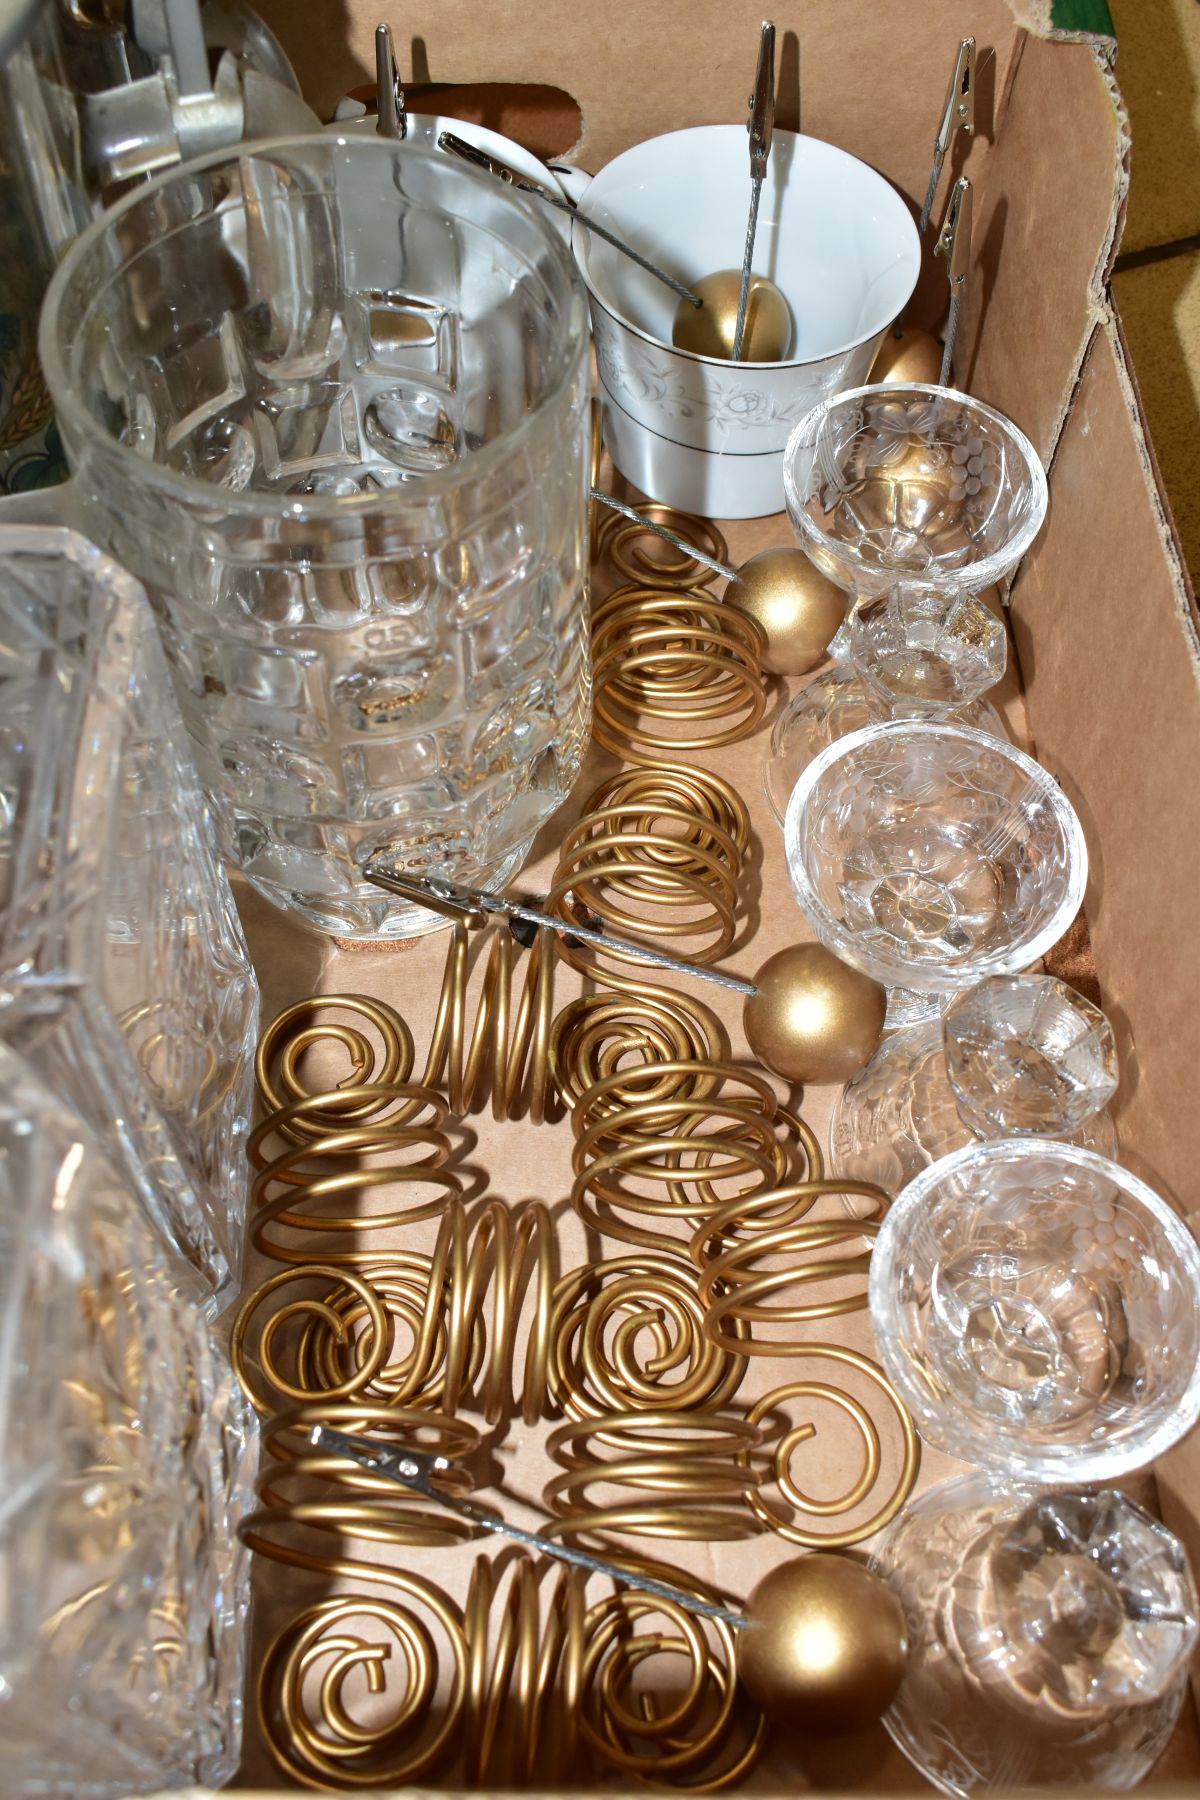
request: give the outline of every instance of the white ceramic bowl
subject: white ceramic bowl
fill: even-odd
[[[575,226],[575,254],[589,290],[608,445],[621,473],[651,496],[705,516],[748,517],[778,512],[784,505],[782,458],[790,431],[809,409],[831,394],[865,380],[884,332],[904,308],[916,284],[920,263],[920,240],[905,199],[868,165],[820,140],[776,130],[759,212],[754,268],[780,286],[792,312],[793,340],[785,362],[737,364],[672,348],[676,295],[600,239]],[[750,194],[747,136],[743,126],[703,126],[660,136],[623,153],[598,174],[586,191],[580,207],[686,283],[742,263]]]

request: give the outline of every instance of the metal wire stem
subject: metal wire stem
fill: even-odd
[[[763,183],[762,179],[752,179],[752,193],[741,279],[738,309],[733,348],[733,361],[741,361],[757,225],[757,220]]]
[[[736,579],[737,570],[689,542],[669,529],[656,523],[644,514],[595,486],[589,489],[590,498],[623,515],[651,534],[679,549],[698,562],[729,580]]]

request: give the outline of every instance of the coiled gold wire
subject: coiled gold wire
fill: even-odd
[[[510,1561],[507,1587],[499,1598],[504,1576],[495,1560],[479,1556],[474,1565],[464,1614],[469,1660],[462,1730],[464,1782],[472,1789],[578,1780],[578,1721],[583,1689],[586,1609],[584,1571],[558,1566],[550,1576],[547,1565],[520,1554]],[[543,1618],[539,1581],[545,1576],[551,1592]]]
[[[280,1403],[350,1401],[377,1406],[435,1408],[454,1418],[466,1404],[478,1404],[490,1424],[499,1423],[517,1409],[529,1424],[547,1413],[557,1247],[551,1214],[540,1201],[513,1208],[491,1201],[470,1220],[457,1199],[446,1208],[431,1255],[397,1251],[350,1269],[343,1265],[294,1265],[266,1279],[246,1298],[231,1334],[231,1360],[244,1389],[260,1411],[270,1412]],[[291,1287],[295,1295],[270,1311],[267,1304]],[[258,1330],[253,1373],[248,1348],[253,1326]]]
[[[584,1741],[604,1763],[621,1774],[698,1793],[732,1788],[754,1768],[765,1742],[766,1721],[736,1681],[736,1647],[731,1627],[724,1620],[702,1620],[681,1605],[632,1588],[623,1589],[590,1609],[585,1624],[586,1643],[580,1728]],[[623,1567],[680,1585],[702,1599],[715,1598],[702,1584],[676,1568],[622,1556]],[[682,1680],[648,1682],[646,1667],[657,1656],[681,1665]],[[636,1629],[646,1619],[659,1618],[667,1628],[644,1633]]]
[[[708,587],[717,577],[717,572],[624,515],[605,508],[596,528],[595,551],[597,558],[606,557],[628,582],[670,587]],[[637,501],[637,510],[649,519],[699,547],[718,561],[728,563],[728,548],[725,538],[712,522],[654,500]]]
[[[462,1118],[477,1108],[490,1092],[493,1116],[500,1121],[526,1116],[536,1125],[552,1115],[554,1095],[548,1055],[554,1011],[554,969],[557,952],[557,935],[546,927],[539,931],[527,957],[519,996],[513,997],[513,938],[505,926],[488,931],[482,988],[473,1025],[468,1026],[469,932],[464,924],[454,924],[423,1082],[446,1090],[452,1115]]]
[[[455,1754],[467,1680],[468,1652],[461,1614],[432,1583],[411,1572],[383,1564],[331,1559],[319,1565],[322,1573],[355,1581],[356,1592],[324,1598],[299,1610],[274,1636],[259,1666],[254,1692],[260,1734],[278,1767],[299,1786],[332,1791],[349,1788],[388,1789],[414,1783]],[[439,1672],[444,1663],[424,1614],[431,1616],[449,1650],[449,1691],[439,1693]],[[370,1702],[366,1717],[356,1718],[346,1688],[361,1683]],[[382,1597],[360,1591],[363,1581],[384,1590]],[[403,1685],[388,1682],[388,1671],[403,1673]]]
[[[788,1503],[801,1518],[827,1519],[845,1516],[863,1503],[881,1476],[882,1450],[878,1429],[866,1407],[849,1392],[829,1381],[810,1380],[790,1382],[761,1397],[746,1415],[751,1423],[760,1427],[790,1401],[801,1399],[829,1403],[851,1420],[861,1439],[863,1454],[859,1476],[842,1494],[823,1499],[807,1494],[791,1475],[791,1459],[797,1449],[817,1436],[817,1427],[807,1420],[782,1432],[771,1444],[772,1479]],[[788,1355],[830,1360],[852,1368],[883,1394],[899,1424],[903,1443],[901,1467],[886,1498],[867,1519],[839,1530],[819,1530],[794,1521],[769,1505],[758,1485],[747,1494],[747,1503],[757,1520],[790,1542],[812,1549],[842,1549],[870,1537],[893,1519],[910,1496],[920,1468],[920,1444],[910,1414],[879,1365],[860,1352],[827,1341],[790,1346]],[[749,1467],[749,1452],[742,1452],[743,1459]]]
[[[700,1272],[698,1292],[704,1312],[704,1331],[714,1345],[749,1355],[807,1355],[805,1341],[756,1335],[763,1326],[792,1331],[797,1326],[861,1311],[867,1304],[866,1278],[873,1241],[890,1201],[885,1191],[870,1182],[833,1178],[797,1183],[734,1200],[709,1216],[694,1234],[689,1251]],[[859,1219],[809,1217],[820,1198],[849,1193],[864,1197],[874,1210]],[[821,1255],[847,1245],[866,1245],[850,1254]]]
[[[446,1546],[474,1536],[472,1523],[350,1460],[312,1446],[308,1435],[316,1424],[369,1435],[385,1444],[419,1448],[454,1461],[455,1467],[437,1479],[447,1493],[464,1498],[471,1490],[470,1478],[457,1461],[479,1449],[480,1435],[471,1425],[429,1411],[322,1400],[277,1415],[263,1425],[262,1462],[255,1482],[256,1508],[238,1528],[243,1541],[257,1554],[319,1573],[330,1573],[340,1558],[296,1547],[295,1538],[309,1532],[396,1546]]]
[[[640,1411],[607,1414],[568,1422],[549,1433],[546,1449],[564,1471],[545,1486],[543,1500],[551,1518],[540,1534],[574,1543],[591,1533],[611,1531],[662,1538],[734,1540],[756,1535],[760,1525],[748,1505],[759,1478],[750,1458],[762,1443],[758,1420],[752,1416],[697,1409],[686,1411]],[[633,1499],[593,1500],[594,1491],[632,1493]]]
[[[317,996],[300,1002],[278,1015],[259,1042],[255,1071],[263,1104],[295,1140],[321,1136],[323,1121],[335,1120],[344,1125],[375,1121],[384,1109],[384,1095],[372,1097],[372,1088],[397,1087],[394,1123],[406,1124],[417,1110],[421,1092],[441,1094],[451,1116],[461,1119],[490,1097],[493,1117],[505,1119],[527,1116],[536,1124],[546,1117],[554,1096],[548,1058],[553,1017],[556,933],[540,930],[526,960],[519,991],[514,990],[514,944],[505,927],[479,934],[480,948],[473,957],[467,924],[456,921],[450,936],[434,1023],[423,1075],[410,1087],[415,1051],[407,1023],[390,1005],[358,995]],[[351,1071],[316,1110],[317,1099],[300,1078],[299,1063],[306,1050],[337,1044],[350,1056]],[[372,1025],[382,1045],[382,1061],[364,1030],[337,1019],[338,1012],[348,1012]],[[471,1019],[470,977],[473,963],[484,965],[475,1014]],[[289,1111],[305,1103],[308,1111]]]
[[[669,765],[622,771],[592,791],[578,825],[565,838],[546,906],[568,921],[605,923],[617,936],[668,943],[701,962],[723,953],[733,941],[749,834],[748,812],[729,784],[703,770]],[[560,958],[605,989],[570,1003],[555,1019],[550,1056],[552,1074],[563,1104],[572,1109],[590,1088],[623,1070],[670,1063],[676,1073],[635,1093],[643,1100],[695,1090],[697,1064],[718,1062],[726,1045],[720,1023],[702,1000],[647,979],[643,966],[620,951],[603,951],[567,940],[560,948]],[[614,1111],[635,1096],[618,1080],[605,1091]]]
[[[692,750],[730,744],[750,734],[762,719],[766,703],[762,634],[750,617],[725,607],[700,587],[677,589],[631,582],[617,589],[592,610],[593,682],[593,736],[602,746],[630,763],[651,763]]]
[[[735,941],[738,905],[744,904],[744,866],[750,839],[749,815],[743,802],[727,781],[700,768],[663,765],[621,770],[590,793],[579,821],[564,837],[546,908],[578,923],[600,919],[615,935],[636,941],[646,938],[701,963],[719,959]],[[566,945],[563,959],[607,984],[629,989],[630,968],[645,968],[627,953],[612,949],[599,958],[593,947]],[[619,964],[616,975],[606,966],[608,958]]]
[[[736,1685],[734,1634],[723,1620],[700,1620],[681,1606],[629,1586],[587,1607],[584,1575],[517,1556],[505,1572],[485,1556],[476,1559],[463,1615],[429,1581],[379,1564],[349,1565],[385,1593],[335,1596],[304,1607],[275,1635],[260,1666],[255,1690],[260,1729],[277,1766],[305,1788],[395,1787],[460,1761],[464,1786],[485,1790],[512,1785],[579,1783],[588,1750],[602,1766],[700,1793],[732,1786],[754,1766],[765,1741],[765,1721]],[[695,1580],[652,1562],[622,1556],[622,1567],[682,1585],[704,1600],[715,1597]],[[637,1677],[653,1657],[682,1663],[682,1677],[647,1693]],[[365,1687],[371,1716],[356,1718],[347,1690],[354,1678]],[[449,1651],[449,1683],[438,1681],[445,1662],[427,1618]],[[389,1670],[403,1678],[390,1694]],[[659,1621],[657,1630],[639,1630],[645,1620]]]
[[[367,1247],[322,1249],[324,1262],[354,1266],[379,1253],[390,1232],[438,1215],[461,1190],[461,1179],[447,1167],[452,1142],[441,1129],[449,1110],[442,1097],[423,1085],[397,1080],[313,1094],[267,1116],[249,1137],[246,1151],[255,1173],[250,1196],[250,1238],[255,1248],[276,1261],[299,1263],[313,1259],[313,1237],[348,1236]],[[364,1199],[384,1202],[383,1210],[358,1210]],[[347,1120],[347,1102],[352,1098],[356,1116]]]
[[[819,1146],[809,1126],[780,1104],[770,1083],[756,1072],[725,1061],[699,1064],[666,1063],[625,1070],[603,1079],[579,1099],[571,1114],[574,1136],[572,1204],[585,1222],[619,1241],[685,1256],[692,1236],[719,1209],[758,1192],[779,1187],[800,1171],[791,1166],[801,1157],[804,1177],[819,1178],[823,1170]]]
[[[596,1084],[630,1071],[668,1064],[677,1070],[720,1060],[724,1047],[720,1024],[710,1009],[692,996],[636,983],[633,992],[597,992],[569,1003],[555,1018],[550,1054],[552,1077],[564,1105],[571,1111]],[[692,1078],[666,1075],[648,1091],[639,1090],[639,1098],[664,1097],[692,1087]],[[618,1080],[606,1090],[615,1110],[633,1095],[633,1088]]]
[[[561,1277],[554,1294],[551,1328],[550,1390],[560,1409],[577,1419],[644,1408],[661,1412],[721,1408],[737,1393],[747,1365],[736,1350],[736,1324],[727,1343],[718,1347],[706,1336],[704,1312],[695,1272],[673,1257],[643,1251],[582,1266]]]

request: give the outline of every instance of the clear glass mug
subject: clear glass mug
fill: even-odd
[[[156,608],[196,761],[215,808],[223,853],[266,898],[340,937],[409,936],[436,921],[360,880],[363,862],[383,848],[399,866],[498,887],[576,778],[590,723],[590,673],[586,624],[587,312],[575,269],[554,222],[530,202],[448,157],[377,138],[328,135],[269,142],[195,161],[131,193],[77,241],[53,281],[42,320],[41,352],[90,534],[145,582]]]

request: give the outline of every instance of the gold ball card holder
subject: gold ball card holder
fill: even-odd
[[[709,1598],[648,1566],[608,1561],[559,1538],[578,1535],[552,1520],[540,1534],[528,1532],[437,1484],[447,1471],[447,1459],[417,1451],[401,1451],[318,1424],[311,1434],[315,1447],[335,1451],[464,1517],[484,1530],[506,1536],[546,1556],[633,1589],[627,1599],[643,1611],[664,1601],[694,1618],[714,1620],[737,1633],[735,1656],[739,1681],[768,1716],[793,1724],[793,1703],[803,1704],[808,1730],[854,1730],[878,1718],[898,1688],[904,1669],[905,1639],[903,1612],[886,1582],[829,1554],[781,1565],[757,1587],[744,1609]],[[641,1448],[653,1447],[663,1421],[643,1414],[647,1430]],[[712,1433],[713,1446],[727,1441],[723,1425]],[[805,1577],[784,1573],[800,1566],[810,1571]],[[824,1692],[829,1711],[823,1716],[818,1702]],[[855,1655],[856,1644],[866,1652],[861,1665]]]
[[[848,597],[795,546],[781,546],[758,553],[737,567],[730,564],[724,539],[710,524],[649,501],[636,509],[593,484],[592,500],[622,523],[600,527],[597,548],[634,587],[656,586],[694,593],[719,577],[726,581],[720,604],[739,614],[755,628],[757,662],[767,674],[796,676],[808,673],[825,660],[830,643],[844,620]],[[668,546],[674,555],[650,547],[655,544]]]
[[[600,923],[556,916],[541,902],[510,898],[434,876],[418,876],[399,869],[381,852],[364,866],[365,879],[428,909],[478,925],[494,915],[508,920],[513,930],[548,929],[570,940],[572,953],[582,946],[603,956],[664,969],[728,988],[744,997],[743,1022],[751,1050],[762,1063],[794,1081],[797,1067],[810,1066],[810,1079],[844,1081],[873,1054],[872,1020],[881,1030],[887,1001],[883,987],[832,958],[814,963],[811,945],[792,946],[769,959],[753,982],[640,941],[616,936]],[[604,963],[585,965],[601,980]],[[666,990],[652,990],[661,999]]]

